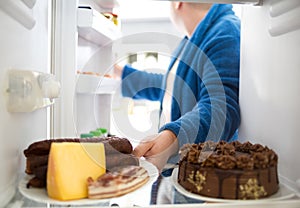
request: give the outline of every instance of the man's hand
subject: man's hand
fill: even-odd
[[[117,64],[115,64],[114,67],[113,76],[114,74],[115,78],[121,78],[123,72],[123,68],[125,68]]]
[[[146,160],[154,164],[158,169],[161,172],[166,163],[169,158],[169,157],[178,152],[178,142],[177,138],[173,132],[168,130],[164,130],[166,131],[163,131],[157,135],[150,137],[147,138],[141,141],[139,145],[134,149],[133,154],[138,157],[145,157]]]

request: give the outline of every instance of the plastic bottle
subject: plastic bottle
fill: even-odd
[[[36,110],[42,108],[46,107],[54,103],[54,98],[58,97],[60,93],[60,84],[55,79],[53,75],[40,72],[25,70],[19,70],[13,69],[8,71],[7,86],[6,92],[7,104],[7,108],[9,112],[31,112]]]

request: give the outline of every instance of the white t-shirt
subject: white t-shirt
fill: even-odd
[[[174,83],[175,78],[178,65],[178,60],[176,60],[171,69],[168,75],[166,82],[166,90],[163,98],[162,105],[162,112],[160,118],[160,126],[162,126],[165,124],[170,122],[171,120],[171,107],[173,91]]]

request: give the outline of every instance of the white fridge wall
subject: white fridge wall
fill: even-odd
[[[295,15],[300,12],[300,8],[295,6],[288,8],[284,5],[290,2],[281,0],[277,1],[265,0],[262,7],[245,6],[243,9],[242,20],[242,25],[241,66],[240,97],[241,113],[242,121],[240,131],[240,137],[245,140],[262,143],[276,150],[279,156],[279,172],[282,177],[282,181],[297,189],[295,182],[300,179],[300,163],[299,156],[300,138],[299,140],[300,130],[299,126],[300,120],[300,99],[299,95],[300,89],[300,60],[299,56],[300,44],[300,30],[294,27],[294,31],[288,30],[283,30],[281,35],[271,36],[268,30],[271,27],[283,28],[291,23],[285,20],[296,18]],[[275,17],[270,17],[270,11],[274,10],[274,4],[281,4],[279,8],[286,8],[283,13]]]
[[[24,158],[23,151],[31,142],[37,139],[45,138],[47,133],[47,124],[46,109],[39,110],[32,113],[7,113],[4,94],[6,89],[4,87],[6,73],[8,69],[12,68],[33,70],[47,72],[48,68],[48,23],[48,1],[37,1],[32,11],[32,16],[36,19],[36,23],[32,30],[29,30],[9,16],[0,9],[0,25],[1,29],[0,36],[0,85],[1,89],[0,110],[0,139],[1,143],[0,148],[0,207],[3,207],[13,196],[16,189],[17,178],[24,173],[24,166],[25,162]]]

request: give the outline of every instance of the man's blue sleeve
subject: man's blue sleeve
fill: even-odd
[[[146,99],[154,101],[156,101],[160,100],[163,92],[162,86],[163,80],[164,75],[161,74],[151,73],[146,72],[135,69],[127,65],[125,65],[122,75],[122,95],[125,97],[129,97],[135,99]]]

